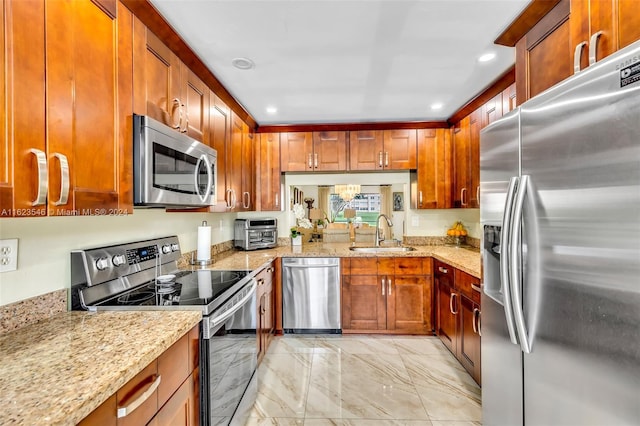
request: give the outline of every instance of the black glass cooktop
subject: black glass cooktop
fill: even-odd
[[[182,271],[175,273],[176,277],[172,281],[164,283],[158,283],[154,280],[133,290],[99,303],[99,306],[116,306],[123,307],[132,306],[205,306],[218,305],[224,302],[228,297],[233,295],[236,291],[228,291],[237,284],[242,285],[241,281],[248,275],[249,271],[220,271],[200,270],[198,271]]]

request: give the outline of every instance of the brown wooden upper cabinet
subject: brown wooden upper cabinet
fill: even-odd
[[[640,5],[637,0],[612,0],[608,1],[596,0],[571,0],[571,14],[570,18],[571,40],[570,45],[578,52],[580,61],[580,68],[583,69],[594,61],[598,61],[635,41],[640,39]]]
[[[278,211],[282,210],[280,160],[279,156],[280,152],[280,133],[263,133],[259,135],[259,145],[256,150],[257,157],[255,162],[258,166],[258,175],[257,182],[261,182],[256,187],[256,196],[258,204],[257,210],[262,211]]]
[[[350,131],[350,170],[359,171],[392,170],[412,170],[417,168],[417,137],[415,129],[401,129],[397,130],[371,131]]]
[[[211,90],[209,95],[210,105],[209,127],[208,131],[209,137],[209,145],[217,151],[217,201],[212,211],[224,212],[229,211],[234,207],[231,203],[232,199],[230,189],[232,189],[231,182],[231,170],[228,164],[231,140],[230,136],[231,122],[231,113],[230,108],[219,98]]]
[[[639,39],[640,39],[640,17],[637,0],[562,0],[533,26],[526,33],[516,44],[516,79],[519,104],[534,96],[564,79]]]
[[[411,200],[412,208],[417,209],[451,208],[451,131],[447,129],[419,129],[417,133],[417,170],[411,173]]]
[[[147,115],[167,125],[177,131],[188,135],[201,142],[208,143],[208,131],[210,96],[210,90],[156,35],[149,30],[136,18],[134,22],[134,77],[135,81],[134,104],[134,112],[141,115]]]
[[[325,171],[347,171],[347,148],[346,131],[332,131],[330,132],[294,132],[280,133],[281,172]]]
[[[46,3],[40,0],[16,1],[5,0],[3,4],[3,49],[6,53],[3,81],[6,110],[3,114],[3,125],[7,135],[1,161],[6,171],[0,198],[2,216],[89,215],[132,212],[131,173],[132,155],[130,118],[132,90],[130,49],[132,15],[116,2],[99,6],[90,0]]]
[[[516,101],[520,104],[571,75],[573,64],[573,49],[570,42],[570,24],[569,20],[570,10],[569,0],[563,0],[546,15],[521,39],[516,43],[516,80],[518,97]]]

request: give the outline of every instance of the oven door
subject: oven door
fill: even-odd
[[[252,278],[248,285],[244,287],[234,299],[239,298],[238,302],[226,311],[218,315],[215,311],[211,316],[203,318],[203,330],[201,344],[201,425],[229,425],[233,419],[234,424],[244,424],[247,418],[239,418],[250,414],[236,412],[240,401],[250,399],[249,405],[253,406],[256,396],[257,388],[248,386],[257,367],[257,342],[255,317],[256,313],[256,295],[257,281]]]
[[[134,145],[134,205],[139,206],[203,206],[214,205],[216,200],[216,188],[217,152],[211,148],[186,136],[170,130],[168,127],[147,117],[135,116],[139,126],[136,132],[140,137]]]

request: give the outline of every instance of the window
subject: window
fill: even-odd
[[[331,211],[331,215],[336,223],[347,223],[348,220],[344,217],[344,209],[352,209],[356,210],[356,218],[352,220],[356,222],[366,223],[372,226],[376,226],[376,219],[380,213],[381,205],[381,193],[359,193],[351,201],[347,202],[343,201],[337,194],[330,194],[329,204]]]

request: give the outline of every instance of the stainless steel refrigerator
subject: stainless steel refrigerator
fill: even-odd
[[[547,90],[485,128],[480,135],[480,159],[483,278],[482,312],[482,388],[483,424],[488,425],[616,425],[640,423],[640,41]]]

